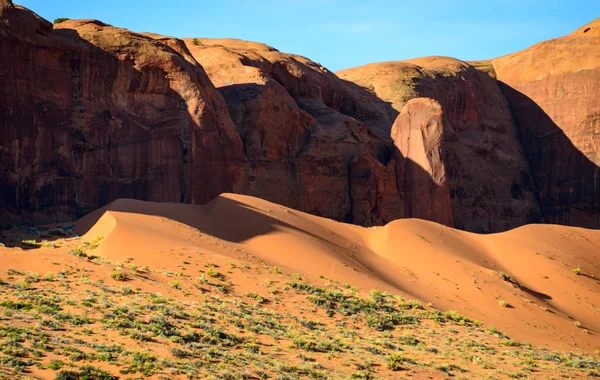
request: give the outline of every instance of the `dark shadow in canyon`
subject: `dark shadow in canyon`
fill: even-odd
[[[517,125],[522,143],[534,180],[536,191],[536,197],[543,215],[544,222],[548,223],[596,229],[600,228],[600,168],[586,157],[570,140],[564,132],[538,104],[526,95],[503,82],[498,82],[500,87],[508,102],[514,120]]]

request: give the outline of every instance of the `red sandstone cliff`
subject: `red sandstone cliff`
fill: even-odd
[[[364,225],[381,224],[406,215],[396,184],[390,128],[397,112],[383,101],[355,84],[343,81],[320,65],[300,56],[282,53],[264,44],[230,39],[185,39],[186,44],[195,58],[204,68],[227,102],[230,113],[240,133],[249,164],[237,192],[258,196],[318,215]]]
[[[28,219],[35,222],[72,219],[120,197],[159,201],[203,203],[224,191],[253,195],[318,215],[364,225],[382,224],[401,217],[419,217],[477,232],[496,232],[544,219],[549,222],[598,227],[599,210],[597,137],[598,133],[598,26],[595,22],[566,37],[542,43],[524,51],[494,60],[468,63],[446,57],[430,57],[401,62],[378,63],[334,73],[304,57],[282,53],[264,44],[230,39],[181,40],[148,33],[139,34],[91,20],[69,21],[55,26],[7,0],[0,0],[0,57],[0,92],[0,214],[2,222]]]
[[[83,214],[121,197],[160,201],[204,203],[222,192],[236,192],[256,195],[323,216],[368,225],[384,223],[404,215],[395,180],[391,139],[376,137],[372,130],[389,129],[396,112],[359,86],[343,82],[324,68],[302,57],[281,54],[270,48],[263,54],[274,63],[248,49],[239,68],[245,70],[259,66],[268,68],[268,75],[254,83],[232,70],[222,70],[231,85],[218,85],[228,101],[227,105],[204,71],[181,40],[150,34],[139,34],[91,20],[69,21],[53,26],[27,9],[4,2],[0,16],[0,55],[9,59],[0,60],[0,170],[2,177],[0,200],[3,221],[26,219],[39,222],[69,219]],[[361,102],[364,97],[372,101],[366,106]],[[227,60],[214,57],[221,65]]]
[[[446,183],[450,196],[453,223],[456,227],[472,231],[483,232],[501,231],[539,220],[539,209],[534,198],[533,186],[526,158],[520,144],[518,132],[513,122],[508,105],[494,78],[466,62],[446,57],[428,57],[405,61],[375,63],[338,72],[339,77],[356,83],[368,89],[382,99],[390,103],[400,112],[410,99],[418,97],[428,97],[438,101],[443,111],[443,142],[440,159],[445,167]],[[423,197],[430,197],[431,190],[423,190]],[[434,215],[425,218],[435,220]]]
[[[54,26],[26,9],[4,1],[0,14],[0,170],[2,176],[0,196],[1,211],[14,215],[33,215],[37,221],[54,220],[81,215],[120,197],[179,202],[206,202],[227,189],[231,190],[236,176],[236,164],[242,157],[242,144],[223,100],[202,69],[193,59],[154,39],[92,20],[70,21]]]
[[[567,36],[543,42],[522,51],[492,60],[493,65],[504,93],[509,102],[516,122],[521,132],[521,137],[536,183],[538,196],[545,222],[595,228],[600,227],[600,95],[600,18]]]

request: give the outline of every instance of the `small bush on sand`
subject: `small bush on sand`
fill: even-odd
[[[117,281],[126,281],[127,279],[127,275],[120,271],[116,270],[111,273],[111,278]]]
[[[398,354],[393,354],[389,356],[387,365],[390,370],[394,371],[398,371],[403,369],[403,365],[406,364],[414,363],[414,361],[402,355]]]

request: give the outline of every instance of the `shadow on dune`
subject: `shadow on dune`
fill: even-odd
[[[106,208],[97,210],[79,222],[75,229],[78,234],[85,235],[106,212],[144,215],[169,219],[197,230],[202,233],[232,244],[246,243],[251,239],[279,232],[287,233],[288,237],[295,234],[306,237],[306,241],[321,245],[324,249],[320,251],[323,255],[328,256],[368,276],[372,276],[405,293],[412,294],[412,290],[400,281],[394,268],[389,261],[361,244],[350,244],[346,238],[318,223],[305,219],[294,211],[278,205],[271,205],[259,208],[231,198],[227,195],[223,195],[205,205],[151,203],[128,199],[117,200]],[[284,212],[286,218],[290,217],[290,223],[276,217],[274,208],[280,208],[279,213]],[[288,253],[284,250],[280,253],[283,257]]]
[[[520,289],[529,294],[537,298],[548,301],[553,299],[552,298],[552,297],[544,293],[538,292],[532,289],[522,285],[520,285]]]
[[[593,280],[599,284],[600,284],[600,279],[596,277],[592,276],[594,275],[589,275],[585,273],[579,273],[579,275],[587,278]]]

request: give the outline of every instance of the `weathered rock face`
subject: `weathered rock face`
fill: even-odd
[[[331,115],[331,110],[350,117],[368,126],[380,138],[389,140],[389,130],[398,112],[379,98],[353,83],[342,80],[319,64],[301,56],[283,53],[269,46],[260,43],[231,39],[201,39],[184,39],[193,56],[202,64],[213,83],[223,92],[233,89],[240,89],[242,84],[257,84],[261,86],[269,82],[275,83],[282,87],[301,108],[315,117]]]
[[[323,67],[303,57],[282,53],[268,46],[252,42],[228,39],[185,39],[186,43],[192,54],[203,66],[211,79],[223,94],[242,139],[249,166],[235,191],[260,197],[321,216],[364,225],[380,224],[405,216],[401,198],[395,183],[395,163],[391,159],[395,151],[388,133],[397,111],[367,91],[354,84],[343,81]]]
[[[522,51],[492,60],[493,65],[521,133],[522,140],[535,180],[538,195],[545,222],[593,228],[600,228],[600,97],[600,18],[567,36],[543,42]]]
[[[407,103],[393,125],[391,135],[397,148],[395,156],[398,188],[405,198],[405,206],[406,214],[412,217],[430,220],[436,220],[451,227],[453,223],[449,191],[442,154],[443,133],[442,108],[437,101],[427,98],[414,98]]]
[[[554,40],[508,57],[471,63],[440,57],[368,65],[334,74],[304,57],[282,53],[266,45],[238,40],[184,40],[147,33],[139,34],[91,20],[69,21],[55,26],[8,0],[0,1],[0,222],[28,219],[37,223],[72,219],[122,196],[154,201],[204,203],[225,191],[257,196],[310,213],[362,225],[379,225],[401,217],[418,217],[476,232],[496,232],[541,220],[540,204],[546,221],[585,226],[599,226],[598,140],[600,115],[597,102],[599,49],[588,49],[600,40],[597,24],[592,24],[563,39]],[[524,153],[510,110],[519,126],[527,154]],[[498,71],[502,92],[494,77]]]
[[[485,72],[494,73],[489,64],[477,63],[478,67],[452,58],[442,57],[429,57],[406,61],[377,63],[338,72],[340,78],[352,81],[368,89],[400,111],[411,98],[424,97],[435,99],[442,107],[443,141],[441,152],[441,160],[444,164],[447,185],[450,193],[451,213],[429,206],[421,204],[416,212],[425,212],[422,217],[476,232],[492,232],[505,230],[540,220],[539,207],[534,197],[533,186],[527,162],[508,105],[494,78]],[[434,200],[423,198],[426,205]],[[428,190],[422,193],[425,197],[432,193]],[[438,201],[445,205],[445,195]],[[435,183],[436,179],[432,178],[430,182]],[[441,191],[435,194],[445,194]],[[447,221],[450,214],[452,219]]]
[[[5,9],[13,6],[13,4],[12,0],[0,0],[0,9]]]
[[[54,27],[27,9],[4,2],[0,15],[0,158],[1,185],[0,196],[2,220],[32,217],[38,222],[61,220],[81,215],[120,197],[179,202],[205,202],[232,187],[239,174],[237,168],[243,157],[241,140],[230,118],[225,103],[200,66],[188,55],[181,54],[163,42],[95,21],[67,21]]]
[[[91,20],[69,21],[53,26],[27,9],[3,2],[0,17],[0,56],[8,58],[0,61],[0,171],[2,175],[0,197],[2,220],[44,222],[72,219],[122,196],[157,201],[204,203],[224,191],[253,194],[322,216],[366,225],[379,224],[404,216],[395,180],[392,140],[378,138],[365,123],[380,131],[390,126],[397,112],[358,86],[340,80],[324,68],[302,57],[285,55],[263,45],[229,50],[216,44],[209,52],[230,54],[222,57],[207,53],[217,65],[231,64],[233,68],[222,70],[206,62],[211,74],[222,73],[226,83],[217,90],[182,40],[147,33],[139,34]]]

